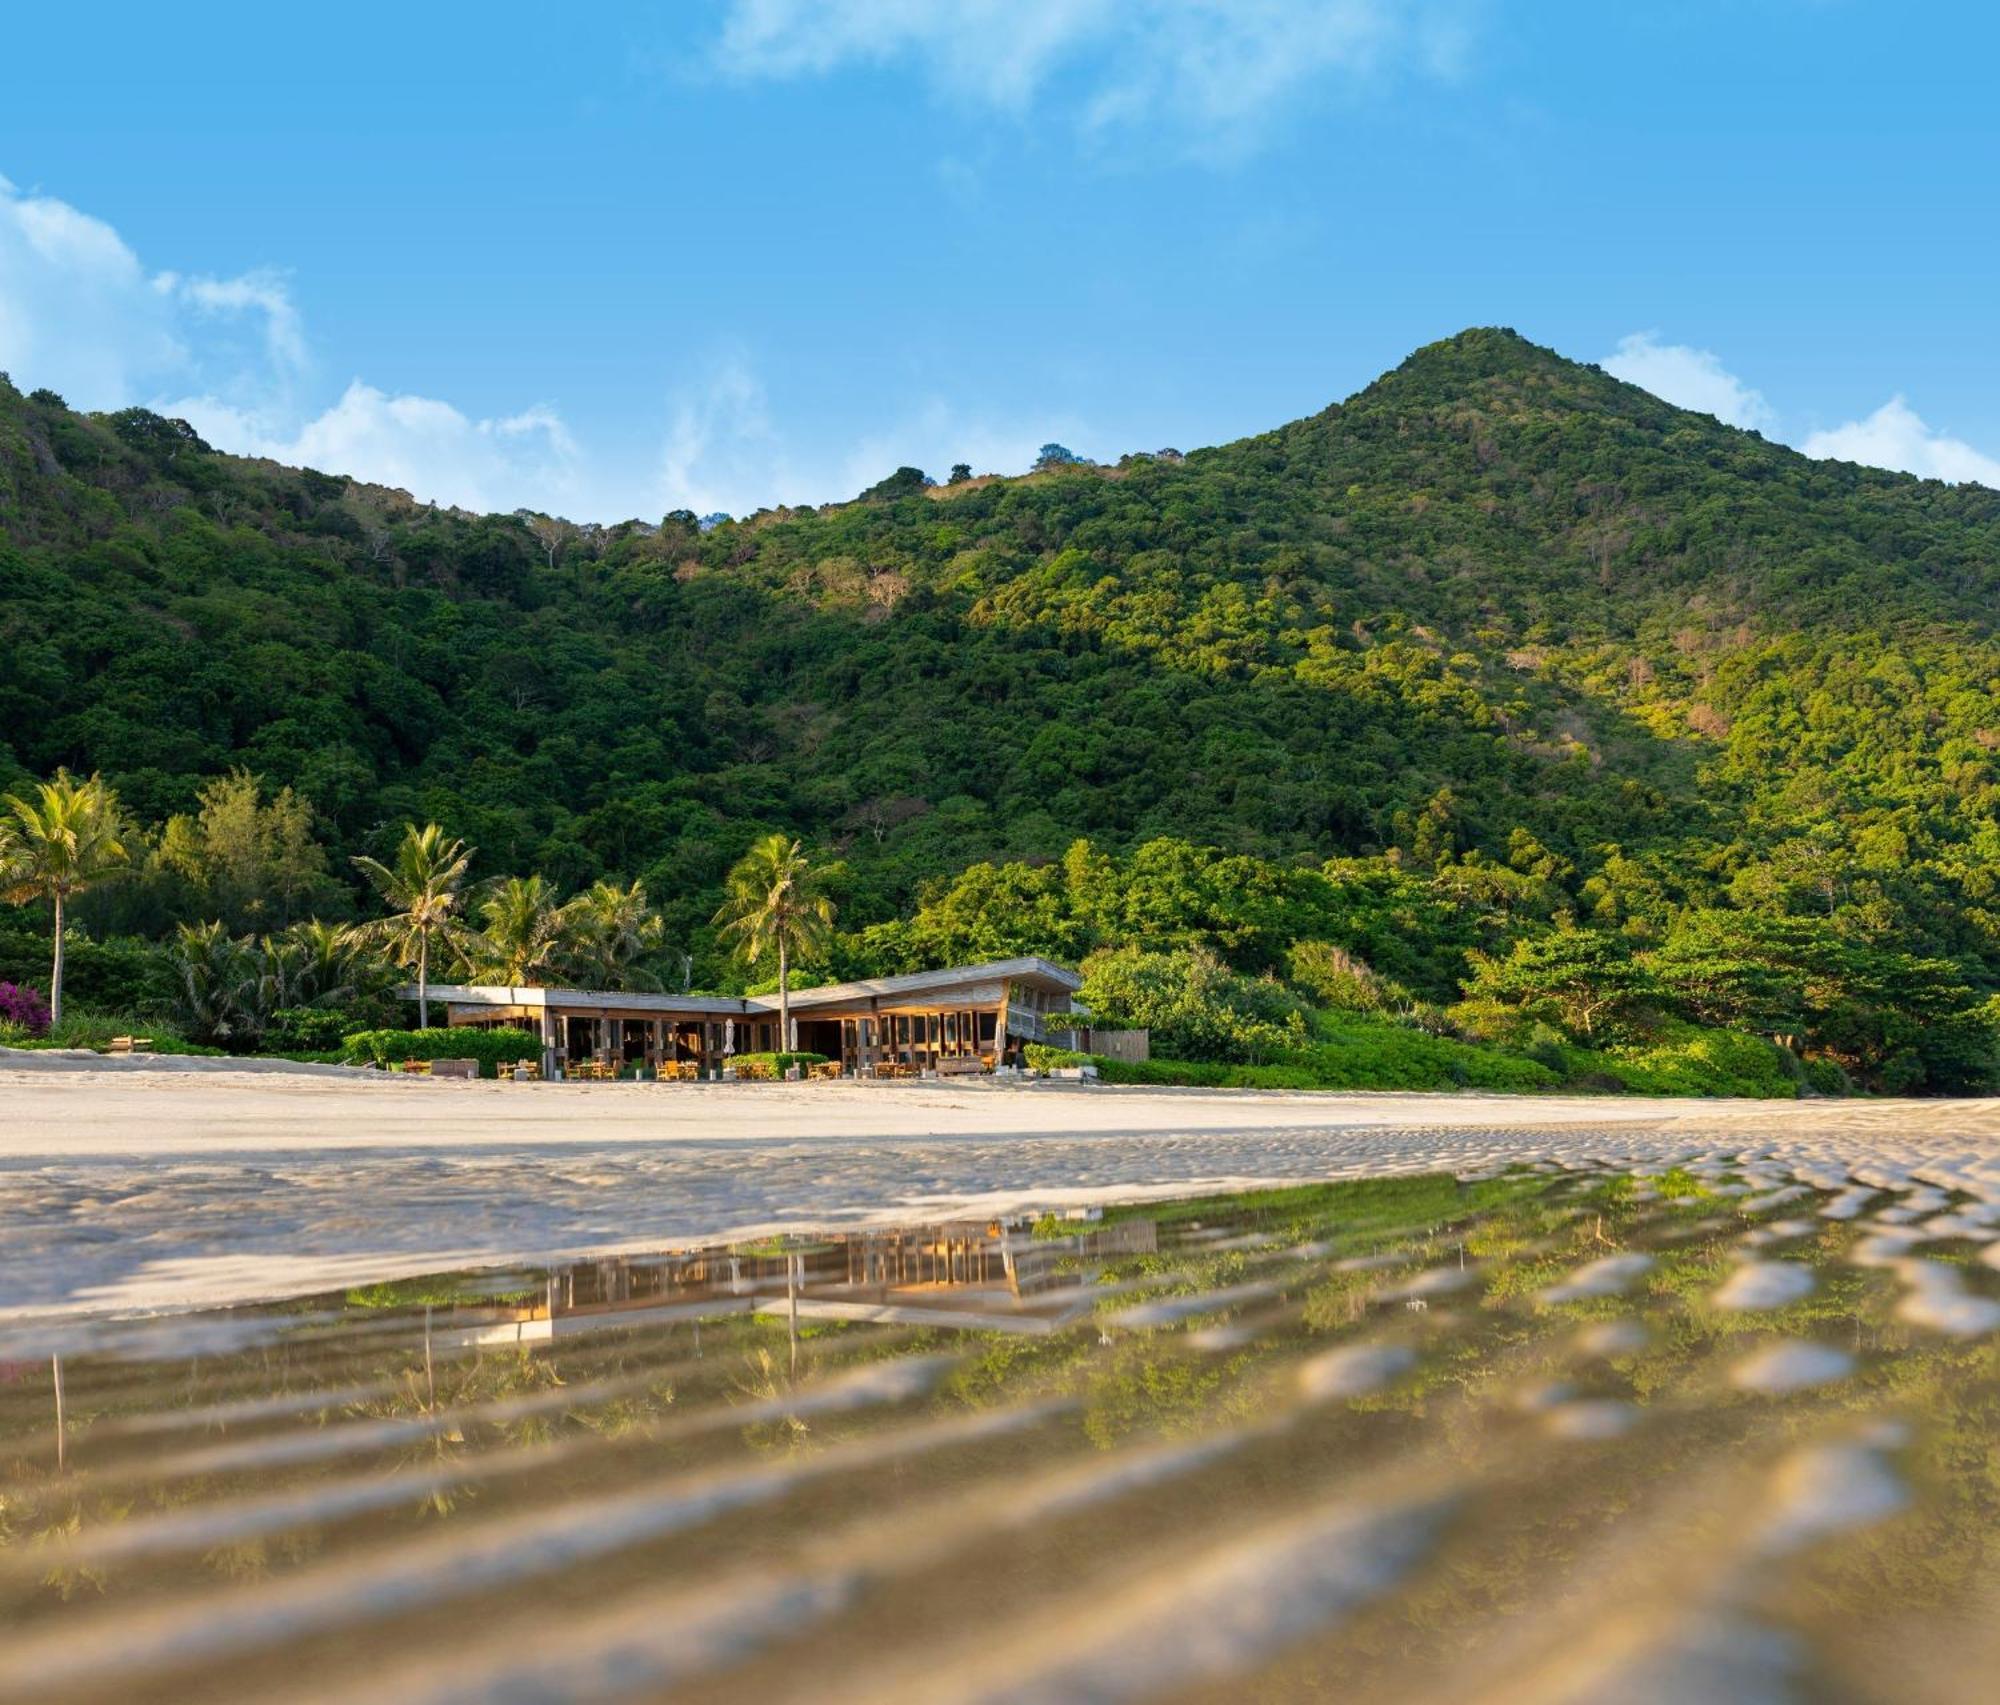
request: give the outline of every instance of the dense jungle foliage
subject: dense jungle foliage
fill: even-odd
[[[436,821],[477,848],[477,875],[540,875],[559,893],[639,880],[663,919],[656,972],[668,986],[741,986],[710,927],[726,870],[760,832],[789,830],[833,856],[842,935],[822,975],[885,971],[1027,947],[1073,960],[1100,949],[1198,956],[1296,1014],[1284,1047],[1322,1047],[1329,1013],[1527,1049],[1568,1082],[1561,1050],[1691,1046],[1674,1026],[1753,1033],[1873,1087],[1966,1089],[1992,1076],[1987,997],[2000,983],[1996,750],[2000,750],[2000,494],[1808,459],[1493,329],[1433,344],[1350,400],[1274,432],[1218,448],[933,485],[904,470],[854,502],[703,525],[686,513],[604,528],[442,510],[332,474],[235,459],[144,410],[90,417],[0,382],[0,792],[63,767],[103,773],[146,835],[145,878],[106,885],[77,904],[76,985],[188,923],[255,932],[365,912],[353,854],[385,856],[408,822]],[[204,793],[236,769],[258,778],[267,863],[232,867],[228,825],[203,844]],[[0,920],[0,979],[37,980],[32,917]]]

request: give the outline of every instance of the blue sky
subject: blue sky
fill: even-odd
[[[644,7],[405,4],[20,8],[7,22],[0,84],[0,368],[91,408],[141,402],[187,415],[217,444],[357,473],[479,508],[535,504],[588,520],[846,497],[900,463],[1016,472],[1049,437],[1090,455],[1219,442],[1320,409],[1434,337],[1493,322],[1813,451],[2000,484],[1999,12],[1985,6],[1801,0],[710,0]]]

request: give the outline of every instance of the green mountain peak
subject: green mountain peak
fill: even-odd
[[[1499,327],[1433,342],[1351,398],[1304,421],[1193,455],[1060,476],[933,486],[892,471],[868,501],[703,532],[682,518],[538,537],[522,518],[440,512],[340,476],[217,455],[142,410],[97,417],[0,386],[0,790],[61,766],[106,772],[142,823],[161,824],[238,765],[306,800],[336,873],[407,819],[435,819],[479,847],[482,871],[541,872],[566,891],[612,876],[669,896],[669,927],[702,950],[721,872],[755,833],[779,827],[842,850],[850,923],[891,919],[928,885],[982,859],[1055,860],[1080,837],[1117,851],[1163,836],[1275,861],[1364,858],[1465,875],[1508,940],[1508,871],[1543,870],[1561,916],[1645,941],[1690,906],[1830,917],[1857,934],[1956,959],[1978,987],[2000,986],[2000,704],[2000,495],[1809,459],[1671,405]],[[164,929],[177,903],[138,883],[97,900],[99,926]]]

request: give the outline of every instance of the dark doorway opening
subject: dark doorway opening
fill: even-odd
[[[799,1051],[819,1054],[836,1061],[842,1058],[841,1024],[836,1020],[800,1020],[794,1021],[799,1041]]]

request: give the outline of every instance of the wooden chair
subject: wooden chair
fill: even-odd
[[[811,1067],[811,1077],[816,1080],[838,1080],[843,1074],[843,1069],[840,1063],[835,1061],[824,1061]]]
[[[503,1069],[503,1075],[515,1081],[540,1081],[542,1076],[541,1067],[539,1060],[523,1059]]]
[[[405,1075],[430,1076],[431,1062],[427,1060],[406,1059],[398,1069]]]

